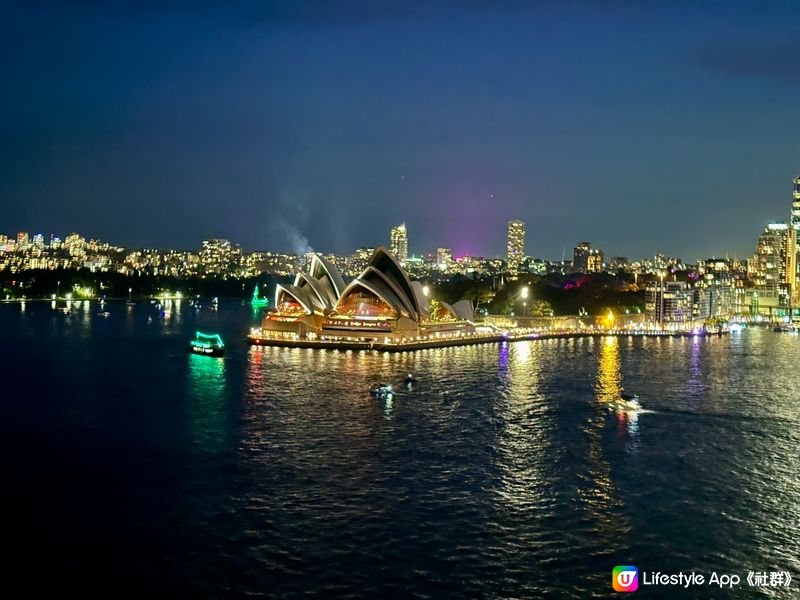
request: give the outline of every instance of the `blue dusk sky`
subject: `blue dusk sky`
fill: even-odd
[[[204,237],[228,237],[249,249],[351,251],[357,246],[386,244],[391,225],[407,222],[412,253],[450,245],[456,254],[503,255],[507,220],[518,217],[527,223],[527,254],[556,259],[584,239],[612,254],[639,257],[661,252],[689,260],[714,255],[752,253],[760,229],[769,221],[788,218],[792,179],[800,174],[800,6],[797,2],[509,1],[458,0],[400,1],[200,1],[0,2],[0,232],[63,233],[74,231],[129,246],[196,248]]]

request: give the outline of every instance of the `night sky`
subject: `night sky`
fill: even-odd
[[[348,252],[361,245],[387,244],[389,226],[406,221],[413,253],[450,245],[457,254],[504,255],[506,220],[520,217],[528,224],[527,253],[555,259],[587,239],[611,255],[649,256],[659,251],[689,260],[709,256],[752,254],[758,233],[769,220],[788,218],[792,178],[800,174],[800,5],[796,2],[501,1],[497,0],[210,2],[196,1],[0,2],[0,232],[63,233],[74,231],[129,246],[196,248],[204,237],[227,237],[253,249],[289,250],[306,240],[316,250]]]

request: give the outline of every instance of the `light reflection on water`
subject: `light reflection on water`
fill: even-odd
[[[212,451],[227,439],[228,433],[226,425],[227,404],[230,400],[225,373],[226,365],[224,359],[193,354],[188,354],[188,403],[189,419],[194,443],[205,451]]]
[[[120,548],[144,528],[152,553],[128,561],[132,573],[152,572],[153,564],[170,564],[169,574],[150,579],[204,595],[224,595],[233,588],[242,593],[396,595],[409,590],[417,595],[481,597],[607,596],[609,570],[617,563],[666,572],[694,569],[730,572],[769,567],[800,573],[799,399],[790,378],[800,360],[798,338],[755,329],[730,337],[686,339],[605,338],[545,340],[391,354],[248,347],[242,337],[257,316],[249,306],[222,304],[218,312],[179,305],[172,320],[160,319],[154,306],[108,304],[109,319],[99,319],[94,308],[65,316],[36,305],[0,313],[9,342],[2,358],[8,366],[5,426],[18,423],[70,452],[53,453],[52,473],[38,463],[40,479],[73,480],[88,466],[112,461],[115,478],[83,478],[83,495],[105,497],[111,480],[126,534],[114,542]],[[221,333],[229,349],[224,360],[188,354],[186,345],[197,329]],[[624,389],[639,395],[645,409],[639,415],[610,411],[607,404]],[[72,516],[76,533],[105,531],[90,510]],[[382,380],[399,388],[390,403],[369,397],[368,386]],[[55,506],[74,496],[75,487],[50,490]],[[5,456],[24,456],[4,435]],[[412,391],[401,385],[408,372],[420,380]]]

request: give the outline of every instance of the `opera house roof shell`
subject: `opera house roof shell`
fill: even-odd
[[[412,281],[396,259],[382,246],[375,250],[367,265],[360,275],[346,285],[336,267],[319,255],[314,253],[308,273],[298,273],[293,284],[278,284],[274,303],[278,311],[284,313],[324,315],[333,318],[342,317],[361,319],[395,319],[404,317],[419,323],[433,318],[420,281]],[[443,317],[454,320],[473,320],[472,304],[465,299],[451,305],[437,301],[437,319]]]

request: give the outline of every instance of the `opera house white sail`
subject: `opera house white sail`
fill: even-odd
[[[388,343],[460,335],[474,332],[472,303],[464,299],[452,305],[439,301],[429,302],[420,282],[411,280],[399,263],[386,249],[378,247],[361,274],[346,285],[338,270],[321,256],[314,254],[308,273],[299,273],[292,284],[278,284],[275,294],[275,310],[267,314],[257,335],[259,340],[312,340],[372,342]]]

